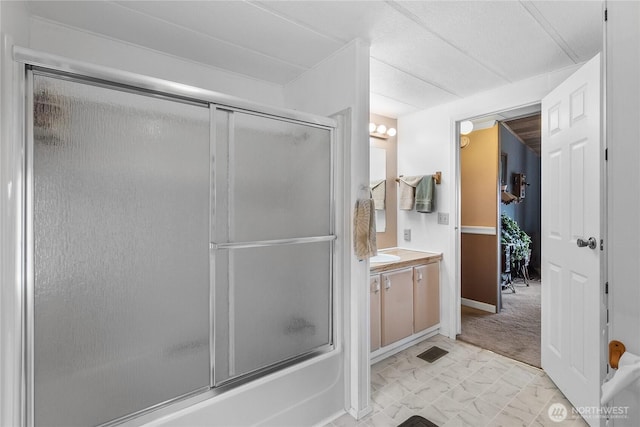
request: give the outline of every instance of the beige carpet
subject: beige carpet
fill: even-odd
[[[493,314],[467,307],[462,305],[462,334],[457,338],[478,346],[537,367],[541,367],[540,356],[540,315],[540,281],[530,281],[530,286],[528,287],[521,283],[516,284],[516,294],[508,290],[502,292],[502,311],[498,314]]]

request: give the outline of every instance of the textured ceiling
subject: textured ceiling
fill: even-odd
[[[314,66],[355,38],[363,39],[371,43],[371,111],[385,116],[396,117],[529,77],[584,62],[600,51],[602,44],[602,5],[599,1],[189,1],[44,1],[29,3],[31,13],[37,16],[237,73],[278,84],[286,84]]]

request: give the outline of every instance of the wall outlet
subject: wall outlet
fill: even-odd
[[[448,225],[449,223],[449,215],[448,213],[438,212],[438,224]]]
[[[404,240],[407,241],[411,241],[411,229],[404,229]]]

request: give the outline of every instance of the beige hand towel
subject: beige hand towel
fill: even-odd
[[[399,190],[400,197],[399,204],[399,209],[404,210],[411,210],[414,208],[415,196],[415,187],[419,184],[423,177],[424,176],[407,176],[399,178],[400,187]]]
[[[374,199],[375,210],[385,210],[386,184],[386,180],[371,181],[370,188],[372,193],[373,201]]]
[[[361,260],[377,255],[376,229],[375,224],[375,211],[373,199],[358,199],[356,202],[354,216],[354,247],[357,258]]]

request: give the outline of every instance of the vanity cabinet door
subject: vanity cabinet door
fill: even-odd
[[[380,348],[381,344],[381,279],[380,275],[374,275],[370,277],[370,350],[374,351]]]
[[[413,334],[413,268],[409,268],[381,274],[382,282],[382,332],[381,343],[383,347]]]
[[[439,306],[440,302],[439,293],[439,262],[434,262],[423,266],[414,267],[413,305],[414,323],[414,333],[416,333],[438,324],[440,320],[440,313]]]

